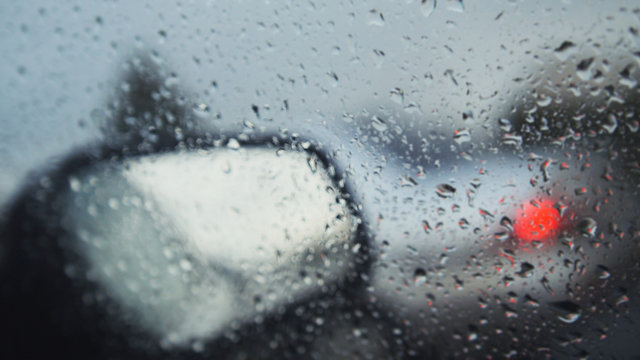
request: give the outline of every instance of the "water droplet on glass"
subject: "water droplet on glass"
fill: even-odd
[[[544,288],[548,293],[552,295],[554,294],[553,290],[550,285],[549,280],[545,277],[543,277],[540,281]]]
[[[193,108],[193,112],[198,118],[205,119],[209,117],[211,111],[208,105],[201,103],[200,104],[196,104]]]
[[[507,132],[511,131],[512,127],[511,121],[505,118],[501,118],[500,120],[499,118],[499,125],[501,130]]]
[[[576,304],[570,301],[560,301],[556,302],[549,303],[550,309],[557,313],[557,318],[563,322],[568,323],[574,323],[580,318],[581,314],[581,308]]]
[[[404,91],[401,89],[396,87],[390,91],[390,96],[391,100],[401,105],[404,103]]]
[[[384,26],[385,22],[384,14],[376,9],[371,9],[369,12],[368,20],[368,24],[370,25],[379,26]]]
[[[592,76],[591,68],[593,64],[594,60],[593,56],[592,58],[588,58],[584,59],[578,63],[576,67],[577,69],[577,74],[580,79],[584,81],[589,80]]]
[[[233,138],[230,138],[227,144],[227,148],[231,149],[236,150],[240,149],[241,146],[237,139]]]
[[[506,317],[510,319],[515,318],[519,317],[518,316],[517,312],[513,309],[505,305],[504,308],[504,312]]]
[[[167,35],[166,31],[162,30],[159,30],[158,33],[159,37],[158,41],[161,45],[162,44],[166,41]]]
[[[555,49],[553,50],[556,52],[563,52],[569,49],[574,47],[575,45],[573,42],[569,41],[563,41],[562,44]]]
[[[79,179],[75,177],[70,177],[69,180],[69,185],[71,189],[73,192],[77,192],[80,191],[81,187],[81,183]]]
[[[526,294],[525,297],[525,304],[532,307],[539,307],[539,302],[528,294]]]
[[[464,281],[460,279],[456,276],[455,275],[453,276],[456,290],[460,290],[458,291],[464,290]]]
[[[471,139],[470,133],[468,129],[464,128],[463,129],[459,129],[454,131],[454,133],[453,138],[455,142],[459,144],[470,141]]]
[[[307,164],[312,173],[316,173],[316,172],[318,168],[318,159],[315,157],[309,157],[307,160]]]
[[[578,187],[580,188],[576,188],[574,192],[576,194],[574,195],[580,196],[585,195],[587,192],[587,188],[585,187]]]
[[[523,141],[521,136],[514,134],[509,133],[503,135],[501,142],[503,145],[507,145],[519,148],[521,147]]]
[[[410,187],[418,185],[418,183],[414,178],[409,175],[402,175],[400,179],[402,188],[403,187]]]
[[[529,277],[530,277],[532,272],[535,268],[533,265],[527,262],[523,262],[522,264],[521,262],[521,268],[517,275],[524,278]]]
[[[446,184],[440,184],[436,186],[436,194],[442,198],[452,198],[456,191],[456,189],[450,185]]]
[[[465,6],[463,0],[446,0],[448,10],[456,12],[463,12],[465,8]]]
[[[504,216],[500,221],[500,225],[507,229],[509,231],[513,231],[513,226],[512,222],[510,218],[506,216]]]
[[[603,279],[608,279],[611,275],[611,274],[608,268],[603,265],[597,265],[596,270],[596,271],[598,278]]]
[[[423,15],[423,16],[428,17],[433,13],[436,8],[437,4],[436,0],[421,0],[421,11]]]
[[[616,116],[614,114],[610,114],[606,117],[605,121],[602,124],[602,128],[608,132],[608,134],[612,134],[616,129],[618,125],[618,121]]]
[[[425,232],[425,233],[429,234],[432,229],[428,221],[427,220],[423,220],[422,223],[423,228]]]
[[[339,78],[337,74],[333,71],[329,71],[328,73],[327,71],[327,75],[333,80],[332,85],[332,86],[336,87],[339,81]]]
[[[631,120],[626,122],[626,125],[630,132],[635,133],[637,132],[640,127],[640,121],[636,120]]]
[[[467,340],[472,342],[477,340],[478,338],[478,329],[477,327],[473,325],[469,325],[468,329],[468,333]]]
[[[388,129],[388,125],[386,124],[384,120],[379,117],[374,115],[371,119],[372,121],[372,125],[377,131],[382,132],[386,131]]]
[[[342,118],[343,121],[347,123],[351,123],[354,119],[356,117],[352,114],[348,113],[343,113]]]
[[[550,105],[553,100],[553,98],[552,97],[545,94],[540,94],[536,100],[536,104],[540,107],[545,107],[549,105]]]
[[[621,305],[622,304],[627,303],[629,301],[629,297],[627,295],[623,294],[616,299],[615,304],[617,306]]]
[[[578,221],[577,228],[578,232],[582,235],[588,237],[595,237],[597,229],[597,223],[594,219],[587,217]]]
[[[510,235],[510,233],[506,231],[500,231],[495,233],[494,234],[494,239],[500,242],[503,242],[509,239]]]
[[[417,268],[414,272],[414,274],[413,281],[415,285],[419,285],[418,286],[423,284],[426,283],[426,274],[425,270],[421,268]]]

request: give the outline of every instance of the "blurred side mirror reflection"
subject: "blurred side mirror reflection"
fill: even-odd
[[[47,324],[36,319],[39,305],[45,314],[76,306],[102,308],[117,320],[107,320],[108,328],[130,327],[166,350],[189,347],[202,348],[205,342],[231,328],[237,328],[246,323],[259,323],[271,313],[282,313],[287,306],[310,296],[329,292],[335,282],[345,281],[355,268],[354,258],[362,247],[357,238],[359,219],[335,182],[335,170],[314,153],[255,146],[242,147],[233,139],[226,147],[178,151],[126,158],[120,161],[100,161],[60,176],[54,191],[39,204],[51,217],[39,212],[36,216],[18,215],[20,224],[8,231],[19,254],[5,264],[4,277],[30,284],[9,289],[11,300],[21,304],[14,315],[37,340],[37,329],[65,329],[71,336],[85,329],[99,326],[92,317],[81,316],[71,319],[57,319]],[[38,285],[59,268],[64,275],[54,289]],[[39,226],[54,226],[41,232],[24,219],[43,222]],[[41,295],[50,298],[48,304],[35,304]],[[49,258],[43,263],[37,261],[39,257]],[[32,212],[33,206],[27,205],[25,211]],[[17,337],[28,335],[17,331]]]

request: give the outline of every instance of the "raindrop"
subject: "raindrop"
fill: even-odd
[[[576,304],[570,301],[559,301],[557,302],[553,302],[549,304],[551,310],[557,313],[558,319],[566,323],[574,323],[580,318],[581,314],[581,308]]]
[[[585,81],[590,79],[592,75],[591,71],[590,70],[592,65],[594,61],[593,57],[589,58],[588,58],[581,61],[577,64],[577,74],[580,79],[585,80]]]
[[[522,144],[523,141],[521,136],[514,134],[509,134],[511,133],[507,134],[504,134],[502,138],[501,143],[504,145],[508,145],[513,146],[519,148]]]
[[[499,118],[499,125],[501,130],[507,132],[511,131],[512,127],[511,121],[505,118],[501,118],[500,120]]]
[[[461,218],[459,221],[459,225],[461,229],[467,229],[469,227],[469,223],[467,219],[465,218]]]
[[[517,312],[513,309],[505,305],[504,304],[504,308],[505,316],[510,319],[513,318],[517,318],[518,316]]]
[[[603,279],[608,279],[611,275],[611,274],[608,268],[603,265],[597,265],[596,270],[596,271],[598,278]]]
[[[597,228],[597,223],[594,219],[588,217],[584,218],[583,218],[578,222],[577,227],[579,233],[584,236],[589,237],[595,237]]]
[[[257,119],[260,119],[260,115],[259,108],[257,105],[253,104],[252,103],[251,108],[255,115]]]
[[[379,117],[374,115],[371,119],[372,119],[372,125],[377,131],[382,132],[386,131],[388,129],[388,125]]]
[[[494,217],[494,215],[489,211],[485,209],[481,208],[479,209],[479,213],[483,218],[483,219],[487,220],[488,219],[493,219]]]
[[[456,290],[464,290],[463,285],[464,287],[464,283],[463,280],[459,279],[456,275],[453,276]]]
[[[401,89],[396,87],[390,91],[390,99],[398,104],[402,105],[404,102],[404,91]]]
[[[428,17],[433,13],[437,5],[437,4],[436,0],[421,0],[421,11],[423,15],[423,16]]]
[[[541,94],[536,101],[536,104],[540,107],[545,107],[551,104],[551,103],[553,99],[551,96]]]
[[[533,265],[527,262],[523,262],[522,264],[521,262],[521,268],[519,272],[517,273],[516,274],[521,277],[526,278],[526,277],[530,277],[532,272],[535,268]]]
[[[550,180],[549,168],[551,164],[551,160],[550,159],[546,159],[540,166],[540,169],[543,174],[544,181],[546,182]]]
[[[448,2],[448,4],[447,9],[452,11],[459,12],[463,12],[465,8],[465,6],[463,0],[447,0]]]
[[[578,187],[580,188],[576,188],[574,192],[577,196],[585,195],[587,192],[587,188],[585,187]]]
[[[339,78],[337,74],[333,71],[328,71],[327,74],[333,81],[333,86],[337,86],[338,82],[339,82]]]
[[[371,9],[369,12],[369,18],[368,23],[369,25],[380,26],[384,26],[385,22],[384,14],[376,9]]]
[[[163,30],[159,30],[158,32],[159,38],[159,42],[163,44],[167,37],[167,35],[166,31]]]
[[[231,149],[236,150],[240,149],[241,146],[237,139],[233,138],[230,138],[227,144],[227,148]]]
[[[593,56],[592,58],[588,58],[584,59],[577,64],[577,70],[580,71],[584,71],[588,69],[592,64],[594,60]]]
[[[484,309],[488,307],[488,303],[487,302],[484,298],[480,297],[479,296],[478,301],[479,305],[481,309]]]
[[[75,177],[70,177],[69,180],[69,185],[71,189],[73,192],[77,192],[81,190],[81,183],[79,179]]]
[[[193,112],[198,118],[205,119],[209,117],[210,113],[210,108],[208,105],[200,103],[200,104],[195,105],[193,108]]]
[[[575,46],[575,45],[573,42],[569,41],[564,41],[560,46],[553,50],[556,52],[563,52]]]
[[[423,284],[426,283],[426,274],[425,270],[421,268],[417,268],[414,272],[414,274],[413,281],[415,285],[419,285],[418,286]]]
[[[622,304],[626,303],[629,301],[629,297],[627,295],[623,294],[618,297],[615,302],[615,305],[618,306]]]
[[[481,185],[482,184],[480,179],[475,178],[470,181],[470,185],[475,189],[478,189]]]
[[[513,231],[513,226],[512,222],[509,217],[505,216],[500,220],[500,225],[507,229],[509,231]]]
[[[528,294],[526,294],[525,297],[525,304],[532,307],[539,307],[539,302]]]
[[[570,56],[576,52],[576,46],[573,42],[569,41],[565,41],[561,44],[555,49],[554,50],[554,54],[558,59],[562,61],[566,61]]]
[[[503,242],[509,239],[510,236],[509,232],[503,231],[498,232],[494,233],[494,239],[500,242]]]
[[[354,119],[356,117],[352,114],[348,113],[343,113],[342,118],[343,121],[347,123],[351,123]]]
[[[455,130],[454,133],[453,138],[455,142],[459,144],[470,141],[471,139],[470,133],[468,129],[464,128],[463,129]]]
[[[618,121],[616,116],[613,114],[609,114],[606,118],[605,122],[602,124],[602,128],[608,132],[610,134],[612,134],[616,129],[618,125]]]
[[[554,294],[553,290],[550,285],[549,282],[549,280],[545,277],[543,277],[540,281],[544,288],[548,293],[552,295]]]
[[[422,222],[423,228],[425,232],[425,233],[429,234],[432,229],[428,221],[427,220],[423,220]]]
[[[247,119],[244,119],[243,122],[243,126],[248,129],[253,129],[255,128],[255,124]]]
[[[402,176],[401,177],[401,186],[404,187],[410,187],[418,185],[418,183],[414,178],[409,175],[404,175]]]
[[[312,173],[316,173],[316,172],[318,168],[318,159],[315,157],[309,157],[307,160],[307,164]]]
[[[456,191],[456,189],[450,185],[446,184],[440,184],[436,186],[436,194],[442,198],[452,198]]]
[[[476,341],[478,338],[478,329],[477,327],[473,325],[469,325],[468,329],[468,333],[467,340],[473,342],[471,341]]]

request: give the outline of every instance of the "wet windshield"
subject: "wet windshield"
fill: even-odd
[[[64,2],[8,3],[1,6],[3,82],[0,172],[0,277],[4,324],[10,345],[1,346],[7,357],[126,358],[315,358],[632,358],[640,355],[634,344],[640,313],[637,305],[640,247],[638,133],[639,123],[640,7],[632,1],[506,1],[476,2],[425,0],[421,1],[325,2]]]

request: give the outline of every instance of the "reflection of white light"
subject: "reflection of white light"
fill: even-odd
[[[338,225],[334,217],[346,211],[340,204],[333,205],[335,196],[325,190],[331,183],[325,172],[312,173],[306,163],[306,155],[301,153],[288,153],[275,156],[274,151],[254,150],[246,151],[216,150],[212,152],[168,155],[132,162],[130,169],[124,172],[126,179],[133,185],[142,190],[146,197],[152,198],[181,234],[185,235],[206,256],[228,264],[238,264],[244,261],[273,263],[292,256],[309,247],[323,246],[316,235],[324,233],[325,224]]]
[[[313,165],[318,159],[308,154],[253,148],[236,150],[221,149],[150,156],[127,161],[122,165],[100,168],[70,182],[73,193],[66,221],[68,227],[79,236],[82,251],[88,258],[91,265],[89,276],[105,286],[109,294],[130,310],[146,327],[161,336],[167,345],[183,344],[191,339],[211,336],[225,328],[232,320],[249,321],[251,316],[304,296],[324,282],[334,280],[346,271],[356,223],[343,200],[336,201],[336,194],[325,168]]]

